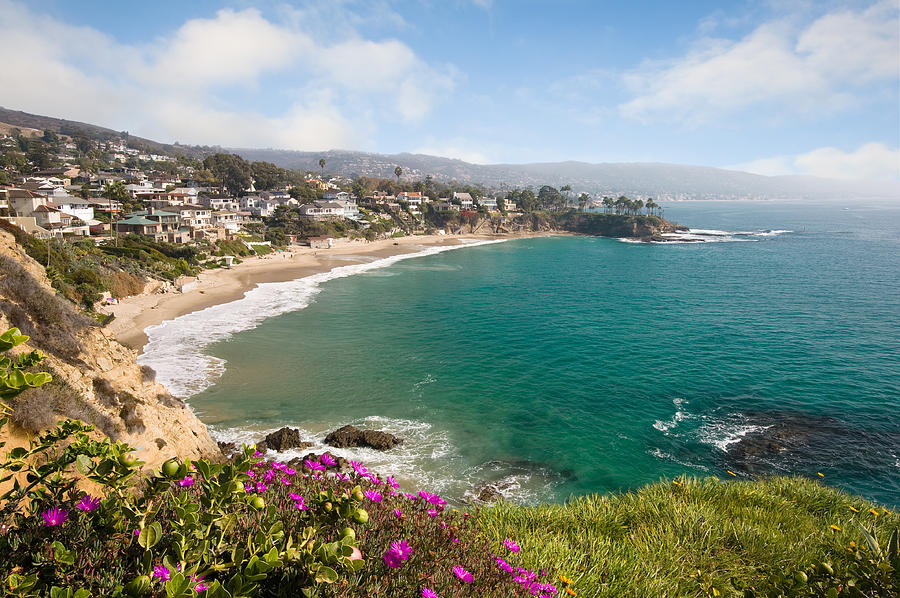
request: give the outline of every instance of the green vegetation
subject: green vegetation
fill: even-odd
[[[900,591],[899,516],[869,502],[804,478],[778,478],[750,481],[682,478],[646,486],[635,492],[579,497],[563,505],[524,507],[503,504],[480,511],[479,522],[487,535],[515,537],[530,563],[548,563],[575,581],[574,587],[589,596],[824,596],[896,597]]]

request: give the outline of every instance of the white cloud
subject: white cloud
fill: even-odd
[[[276,22],[255,9],[236,10],[222,9],[209,18],[192,19],[148,44],[120,43],[93,28],[71,26],[13,0],[0,0],[0,55],[4,56],[4,77],[9,84],[0,87],[0,106],[108,126],[159,140],[241,147],[273,147],[310,150],[365,147],[377,130],[377,122],[413,122],[425,118],[456,83],[457,75],[452,66],[431,66],[420,59],[406,44],[395,39],[369,41],[353,30],[345,30],[341,36],[322,35],[323,25],[313,20],[317,13],[294,12]],[[345,9],[343,24],[354,22],[354,17],[338,2],[329,9],[329,18]]]
[[[860,12],[844,11],[826,14],[799,30],[788,20],[763,24],[739,41],[706,38],[698,42],[687,55],[672,61],[647,63],[623,78],[635,97],[619,106],[623,115],[642,121],[667,120],[698,124],[753,108],[773,108],[783,117],[799,114],[829,113],[859,102],[866,84],[895,81],[900,73],[900,8],[891,0],[887,0]]]
[[[864,144],[851,153],[832,147],[822,147],[799,155],[765,158],[731,166],[728,168],[770,176],[793,174],[809,175],[840,180],[877,180],[896,181],[900,180],[900,150],[892,149],[881,143],[872,142]]]

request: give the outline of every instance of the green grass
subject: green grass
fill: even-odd
[[[848,549],[851,541],[865,546],[864,535],[857,523],[874,533],[884,547],[891,532],[900,526],[900,517],[864,500],[807,479],[782,477],[755,481],[680,478],[673,482],[659,482],[625,494],[581,496],[565,504],[528,507],[501,504],[480,510],[479,521],[487,537],[512,538],[518,542],[530,566],[550,567],[577,582],[571,587],[581,596],[739,596],[732,577],[754,588],[766,587],[767,577],[780,571],[800,571],[820,562],[831,562],[838,576],[851,570],[854,553]],[[868,511],[876,508],[878,517]]]

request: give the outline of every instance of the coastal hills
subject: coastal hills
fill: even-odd
[[[340,150],[313,152],[275,149],[231,148],[163,143],[131,135],[129,140],[155,153],[173,156],[182,155],[200,159],[218,152],[234,152],[249,161],[266,161],[283,168],[318,171],[320,159],[324,159],[330,172],[353,178],[360,176],[391,178],[399,165],[406,180],[422,180],[428,175],[439,181],[481,186],[496,190],[569,185],[577,191],[600,195],[652,196],[661,199],[840,199],[897,197],[900,193],[900,184],[893,182],[845,182],[807,176],[764,176],[740,171],[702,166],[656,163],[605,163],[595,164],[573,161],[524,164],[475,164],[456,159],[413,153],[387,154]],[[0,122],[11,126],[53,131],[64,134],[80,133],[99,140],[118,137],[120,132],[96,125],[15,111],[0,107]]]

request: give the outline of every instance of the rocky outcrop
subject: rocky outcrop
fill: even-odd
[[[556,217],[558,228],[571,232],[588,235],[621,238],[628,238],[645,240],[660,239],[662,234],[688,230],[687,227],[681,226],[656,216],[631,216],[612,214],[568,212]]]
[[[351,425],[347,425],[330,433],[325,439],[325,443],[336,448],[359,447],[365,447],[383,451],[390,449],[402,444],[403,440],[389,433],[375,430],[362,430]]]
[[[313,446],[313,442],[306,442],[301,440],[299,430],[286,427],[282,428],[269,434],[262,441],[257,443],[257,450],[264,451],[270,449],[279,452],[294,448],[307,448]]]
[[[171,396],[163,385],[155,382],[152,370],[138,365],[136,352],[111,339],[93,321],[81,314],[69,303],[55,295],[43,267],[25,254],[8,233],[0,231],[0,330],[17,327],[33,338],[17,350],[38,349],[47,356],[41,367],[53,375],[54,381],[42,388],[30,390],[16,398],[11,406],[13,427],[6,433],[11,440],[20,439],[53,425],[58,419],[73,418],[85,421],[113,440],[125,442],[135,448],[137,457],[153,468],[171,457],[221,459],[221,451],[192,411],[182,401]]]

